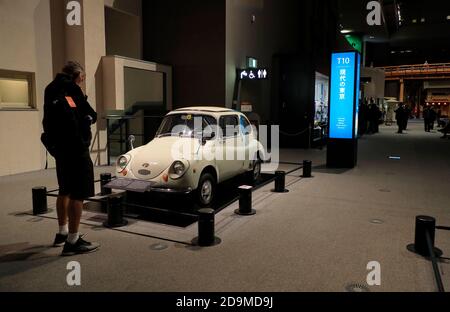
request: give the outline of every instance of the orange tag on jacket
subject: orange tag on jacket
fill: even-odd
[[[67,96],[65,97],[68,103],[71,108],[75,108],[77,107],[76,104],[72,98],[73,97]]]

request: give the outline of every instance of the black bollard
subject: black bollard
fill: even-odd
[[[239,194],[239,209],[235,209],[235,213],[239,215],[246,216],[254,215],[256,214],[256,210],[252,209],[252,192],[253,188],[251,186],[247,186],[243,185],[245,186],[241,186],[238,188]]]
[[[46,213],[48,212],[47,199],[47,188],[45,187],[34,187],[32,190],[32,195],[33,215],[47,214]]]
[[[285,177],[286,173],[283,171],[276,171],[275,174],[275,189],[272,190],[272,192],[279,193],[283,193],[290,192],[286,189],[285,188]]]
[[[312,176],[312,161],[308,160],[304,160],[303,163],[303,173],[302,177],[305,178],[311,178]]]
[[[106,196],[112,194],[112,190],[109,188],[105,188],[105,184],[106,186],[110,181],[111,183],[112,175],[109,173],[104,173],[100,175],[101,191],[101,196]]]
[[[416,253],[417,253],[425,257],[429,257],[430,255],[427,243],[426,234],[428,231],[432,246],[431,247],[434,251],[435,235],[435,230],[436,222],[435,218],[427,216],[416,216],[415,233],[415,239],[414,246]]]
[[[124,226],[128,224],[128,222],[123,216],[122,198],[120,197],[110,197],[108,198],[107,199],[107,220],[102,224],[106,227],[111,228],[115,228]]]
[[[198,226],[198,237],[194,239],[193,243],[201,247],[208,247],[216,245],[220,243],[220,239],[215,236],[215,211],[212,209],[205,208],[207,209],[202,209],[198,210],[199,215]]]

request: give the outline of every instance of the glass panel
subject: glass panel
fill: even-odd
[[[125,102],[125,106],[126,110],[140,109],[135,105],[156,106],[162,106],[164,102],[164,77],[163,73],[144,70],[135,68],[125,67],[124,70],[124,80]]]
[[[27,79],[0,78],[0,108],[30,108],[30,96],[29,83]]]

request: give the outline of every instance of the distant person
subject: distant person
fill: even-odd
[[[405,105],[404,103],[403,107],[404,111],[403,122],[403,129],[404,131],[407,130],[408,123],[411,115],[411,110],[408,105]]]
[[[86,77],[83,67],[78,62],[68,62],[54,80],[45,88],[44,115],[43,123],[44,133],[41,138],[47,149],[56,161],[56,170],[59,187],[59,192],[56,205],[59,227],[59,231],[56,235],[54,242],[55,247],[64,245],[62,256],[69,256],[98,250],[99,244],[85,241],[79,233],[79,229],[84,199],[94,196],[94,176],[93,165],[89,152],[92,136],[90,126],[97,121],[97,115],[88,102],[80,86]]]
[[[373,109],[373,105],[371,102],[368,106],[367,112],[368,128],[368,134],[374,134],[373,117],[373,113],[374,113]]]
[[[376,133],[379,133],[379,126],[382,122],[382,118],[383,114],[378,105],[375,105],[375,112],[376,116],[375,127]]]
[[[370,134],[374,134],[378,132],[380,110],[376,104],[375,105],[372,99],[369,108],[369,113],[368,111],[369,121],[369,132]]]
[[[430,132],[430,108],[427,106],[425,106],[423,110],[423,115],[425,130],[425,132]]]
[[[436,116],[437,123],[438,127],[441,127],[442,125],[441,121],[442,113],[441,109],[438,109]]]
[[[409,120],[411,117],[411,113],[412,111],[409,105],[404,105],[404,110],[405,110],[404,114],[405,114],[403,121],[403,130],[407,130]]]
[[[360,133],[362,134],[366,134],[368,131],[368,108],[367,101],[364,101],[361,106],[360,109],[359,116],[360,114]]]
[[[430,108],[429,115],[429,130],[434,130],[434,124],[436,120],[437,116],[437,114],[434,106]]]
[[[405,110],[403,104],[402,105],[401,103],[395,111],[395,116],[397,123],[398,127],[398,131],[397,133],[401,134],[403,133],[405,114]]]

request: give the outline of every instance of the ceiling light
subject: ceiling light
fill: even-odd
[[[371,39],[375,39],[375,37],[373,36],[368,37]]]
[[[450,15],[449,15],[445,18],[448,20],[450,20]]]
[[[343,34],[347,34],[352,32],[352,30],[348,29],[342,29],[340,32]]]
[[[425,18],[421,18],[422,19],[420,20],[423,24],[425,22]]]
[[[395,54],[397,52],[395,51],[391,51],[391,54]]]
[[[412,22],[413,23],[417,23],[417,19],[413,19]]]
[[[404,52],[408,53],[412,53],[412,50],[407,50]]]

